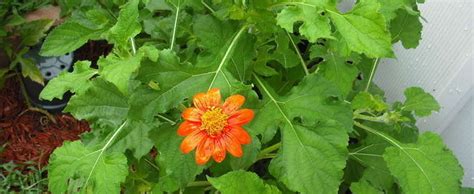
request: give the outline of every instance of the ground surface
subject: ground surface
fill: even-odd
[[[49,155],[53,152],[55,148],[61,146],[64,141],[71,141],[79,139],[79,135],[90,130],[87,122],[83,121],[79,121],[67,114],[52,114],[53,120],[43,113],[33,110],[26,105],[21,90],[20,83],[18,77],[14,76],[7,81],[5,85],[0,91],[0,164],[12,161],[18,164],[32,163],[37,166],[42,167],[48,164]],[[94,41],[86,44],[74,52],[74,61],[85,60],[92,61],[92,66],[95,67],[96,63],[100,56],[103,56],[110,52],[112,46],[107,44],[103,41]]]
[[[55,148],[62,145],[64,141],[71,141],[79,139],[79,135],[84,132],[90,130],[87,122],[82,121],[78,121],[71,116],[66,114],[60,114],[52,115],[56,123],[55,123],[43,113],[28,108],[21,93],[20,84],[16,77],[12,77],[6,83],[4,88],[0,90],[0,145],[3,145],[3,150],[0,154],[0,163],[12,161],[18,164],[23,164],[31,161],[41,167],[46,165],[50,155]]]

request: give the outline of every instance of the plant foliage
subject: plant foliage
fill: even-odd
[[[239,1],[221,0],[203,1],[181,0],[149,0],[107,1],[60,1],[64,14],[68,16],[65,22],[52,30],[46,38],[41,51],[43,55],[54,56],[73,51],[88,41],[103,39],[114,45],[113,52],[99,59],[97,68],[91,67],[89,61],[78,61],[73,72],[62,74],[48,84],[41,94],[42,99],[61,98],[66,91],[75,93],[65,110],[77,118],[89,121],[93,130],[80,141],[66,143],[55,151],[50,160],[49,184],[51,193],[77,192],[94,193],[176,192],[203,192],[217,190],[223,193],[343,193],[350,190],[354,193],[459,193],[462,170],[454,156],[435,133],[419,133],[415,123],[417,117],[427,116],[441,108],[431,95],[416,87],[406,89],[404,102],[386,103],[382,91],[372,82],[379,58],[394,57],[392,44],[401,41],[406,48],[415,48],[420,38],[421,24],[417,1],[358,0],[348,12],[340,11],[336,0],[261,0]],[[252,143],[244,147],[244,156],[240,158],[229,157],[223,162],[198,166],[191,155],[183,155],[178,148],[183,138],[176,134],[181,111],[190,104],[193,94],[218,87],[224,97],[239,93],[247,98],[246,107],[255,110],[256,117],[246,128],[252,136]],[[156,159],[147,153],[156,148]]]

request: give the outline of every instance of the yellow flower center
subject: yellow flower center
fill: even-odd
[[[201,117],[202,124],[201,127],[204,130],[209,134],[212,135],[220,134],[228,123],[227,124],[228,115],[224,113],[223,112],[221,108],[214,108],[204,113]]]

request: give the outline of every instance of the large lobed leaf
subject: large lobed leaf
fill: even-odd
[[[343,40],[339,41],[346,41],[349,48],[353,51],[364,54],[370,57],[392,57],[393,53],[391,43],[391,37],[386,26],[385,20],[382,14],[379,13],[380,6],[377,0],[360,0],[349,13],[341,14],[336,11],[329,11],[332,20],[336,28],[341,35]]]
[[[352,91],[353,83],[357,76],[359,72],[357,68],[354,64],[347,62],[351,60],[347,57],[340,56],[332,47],[326,48],[320,45],[316,44],[311,47],[310,52],[310,57],[313,58],[320,57],[324,59],[319,65],[318,63],[319,72],[321,72],[325,78],[335,84],[339,88],[345,98],[350,91]]]
[[[77,94],[81,94],[87,90],[91,84],[89,79],[97,73],[97,70],[90,68],[90,61],[79,61],[74,64],[74,71],[70,73],[66,71],[62,73],[49,82],[46,86],[42,91],[40,95],[40,98],[51,101],[55,98],[62,99],[64,92],[65,94],[68,90]]]
[[[139,0],[132,0],[123,5],[117,19],[117,23],[110,29],[108,36],[108,40],[118,46],[124,46],[128,45],[128,41],[135,36],[141,32],[141,26],[139,20],[139,13],[138,8]]]
[[[325,15],[323,15],[324,10],[319,7],[314,6],[296,5],[298,6],[288,7],[284,9],[278,14],[277,19],[277,24],[289,32],[293,33],[293,26],[295,22],[301,21],[304,23],[299,27],[299,31],[303,36],[307,37],[310,42],[316,42],[318,38],[335,38],[331,36],[331,29],[330,22],[329,18]]]
[[[426,132],[420,136],[417,142],[412,144],[402,144],[398,143],[395,147],[391,147],[387,148],[383,156],[391,173],[398,181],[403,192],[408,194],[423,193],[459,193],[460,189],[460,181],[463,175],[463,171],[461,167],[452,152],[446,148],[439,136],[430,132]]]
[[[405,11],[399,11],[396,18],[391,22],[390,31],[392,35],[392,39],[396,41],[401,40],[402,44],[405,48],[416,48],[418,45],[421,39],[422,23],[420,22],[419,15],[413,15]]]
[[[72,16],[69,20],[55,28],[49,33],[44,42],[41,49],[40,54],[44,56],[59,56],[75,50],[85,44],[88,40],[93,39],[97,39],[101,38],[103,34],[109,30],[110,26],[110,17],[106,11],[102,9],[93,9],[95,10],[90,10],[84,13],[78,12]]]
[[[269,169],[271,174],[284,183],[290,189],[304,193],[333,193],[337,192],[346,162],[348,137],[347,132],[351,130],[352,124],[351,108],[341,100],[341,93],[327,81],[318,75],[312,74],[303,79],[301,83],[295,87],[285,96],[277,96],[270,87],[259,78],[255,76],[257,85],[265,98],[264,105],[257,113],[255,119],[250,127],[258,133],[271,134],[279,127],[282,137],[282,146],[276,158],[272,160]]]
[[[49,166],[49,172],[48,176],[49,182],[49,188],[52,193],[56,194],[70,192],[78,192],[74,190],[70,191],[71,184],[76,181],[82,186],[81,193],[87,193],[91,191],[95,193],[120,193],[120,184],[124,182],[128,172],[127,158],[121,153],[107,153],[100,155],[102,150],[92,150],[86,147],[79,141],[67,142],[61,147],[55,150],[51,156]]]
[[[142,121],[138,121],[128,120],[126,125],[125,125],[123,130],[117,137],[115,143],[111,144],[110,150],[124,153],[127,149],[133,152],[133,156],[137,159],[139,159],[143,156],[150,153],[150,151],[154,145],[148,134],[152,130],[157,128],[156,125],[160,122],[155,121],[152,123],[146,123]]]
[[[434,111],[439,111],[440,107],[440,106],[434,97],[430,94],[426,92],[422,89],[418,87],[410,87],[412,88],[407,88],[404,93],[406,98],[406,99],[403,105],[402,109],[408,111],[414,111],[415,115],[422,117],[424,116],[428,116]]]
[[[82,94],[73,96],[70,100],[64,111],[69,112],[77,119],[85,119],[95,125],[107,125],[115,127],[121,124],[126,117],[128,112],[128,105],[127,100],[123,94],[112,84],[104,80],[97,78],[92,82],[92,86]]]

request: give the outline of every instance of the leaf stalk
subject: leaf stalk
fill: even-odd
[[[305,73],[305,75],[309,75],[309,70],[308,70],[305,62],[296,44],[291,36],[288,32],[288,31],[285,30],[286,33],[288,37],[291,42],[294,49],[297,54],[303,69]]]
[[[265,156],[266,156],[272,152],[277,150],[281,147],[282,143],[280,142],[278,143],[277,143],[264,149],[259,153],[257,158],[261,158]]]
[[[365,89],[365,92],[368,92],[369,89],[375,73],[376,69],[378,64],[379,58],[376,58],[373,65],[368,81]]]

